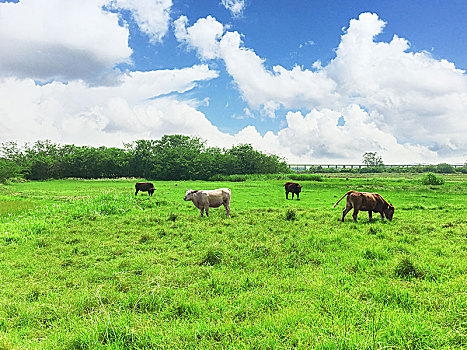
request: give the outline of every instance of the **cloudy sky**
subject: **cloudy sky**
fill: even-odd
[[[224,147],[249,142],[257,149],[282,156],[292,163],[360,163],[364,152],[378,152],[386,163],[464,163],[467,159],[467,32],[464,28],[467,9],[465,0],[438,1],[374,0],[347,1],[249,0],[34,0],[9,1],[0,0],[0,142],[15,141],[20,144],[48,139],[61,144],[123,146],[123,142],[145,139],[159,139],[162,135],[176,133],[202,137],[210,145]]]

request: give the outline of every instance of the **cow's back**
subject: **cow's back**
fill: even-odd
[[[220,188],[222,189],[208,190],[201,190],[196,193],[197,200],[201,205],[201,203],[205,205],[207,204],[211,207],[218,207],[226,203],[230,203],[231,193],[230,189],[226,188]]]
[[[378,197],[373,193],[361,192],[353,191],[348,195],[348,199],[352,204],[352,206],[358,210],[367,211],[373,210],[377,208],[378,204]]]
[[[286,191],[290,192],[294,192],[296,193],[301,191],[301,187],[298,183],[290,182],[286,182],[284,185]]]
[[[150,190],[154,188],[154,185],[152,183],[148,182],[139,182],[135,184],[135,188],[142,191],[146,191]]]

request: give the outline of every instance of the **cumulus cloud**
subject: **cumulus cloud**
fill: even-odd
[[[198,82],[213,79],[219,74],[204,65],[175,70],[165,70],[149,72],[134,72],[126,74],[122,79],[122,84],[118,86],[102,86],[90,87],[82,81],[75,81],[67,83],[55,82],[40,86],[30,79],[7,78],[0,82],[0,140],[15,140],[22,142],[48,138],[56,142],[86,144],[120,145],[123,140],[132,140],[136,137],[150,137],[175,130],[170,127],[176,124],[183,130],[187,130],[187,125],[199,125],[201,130],[209,121],[199,122],[199,114],[189,103],[177,101],[175,96],[166,96],[172,93],[181,93],[191,90]],[[173,106],[180,106],[180,111],[176,117]],[[198,118],[193,123],[193,115]],[[186,109],[191,112],[185,114]]]
[[[370,112],[378,128],[395,136],[400,143],[407,142],[421,144],[440,151],[443,146],[448,148],[439,153],[446,155],[445,151],[461,153],[467,149],[467,141],[464,135],[467,133],[467,124],[460,121],[460,116],[467,113],[467,77],[464,71],[457,69],[454,64],[445,60],[436,60],[427,52],[409,52],[409,42],[395,35],[390,42],[375,42],[373,38],[381,32],[385,24],[376,14],[364,13],[352,21],[343,36],[336,53],[336,57],[325,69],[329,76],[338,83],[338,93],[349,103],[357,103]]]
[[[264,67],[264,60],[257,56],[253,50],[242,47],[240,35],[236,32],[227,32],[220,41],[220,54],[226,65],[227,70],[233,78],[244,98],[252,108],[258,109],[263,107],[267,114],[273,117],[275,111],[281,106],[288,108],[299,108],[303,107],[314,108],[324,105],[332,105],[336,99],[336,82],[328,78],[325,71],[314,71],[295,66],[292,70],[288,70],[281,66],[277,65],[270,71]]]
[[[128,29],[119,25],[117,15],[102,10],[104,0],[72,0],[68,1],[54,0],[24,0],[18,3],[0,3],[0,41],[2,45],[0,52],[0,76],[12,76],[22,78],[29,78],[44,81],[57,80],[66,81],[76,79],[80,79],[92,82],[105,82],[113,73],[113,69],[116,64],[129,61],[132,51],[128,45]]]
[[[1,3],[0,11],[0,141],[14,140],[21,142],[48,138],[55,142],[66,143],[121,146],[122,142],[143,138],[158,138],[167,133],[178,133],[203,137],[211,145],[226,147],[240,143],[250,143],[262,151],[278,154],[291,162],[360,162],[363,152],[377,151],[387,163],[447,160],[464,158],[467,151],[467,124],[460,119],[467,114],[467,80],[465,72],[456,68],[452,62],[434,59],[428,52],[411,52],[409,42],[395,35],[389,42],[378,42],[374,39],[384,28],[385,24],[376,14],[364,13],[352,20],[343,34],[334,59],[324,67],[318,60],[309,67],[294,66],[291,70],[278,65],[266,69],[265,61],[250,48],[245,47],[240,33],[230,30],[211,16],[199,19],[190,27],[187,17],[181,16],[173,23],[174,33],[178,41],[197,54],[204,64],[181,69],[123,73],[114,70],[118,63],[129,62],[132,50],[128,47],[128,27],[121,25],[117,14],[102,9],[110,3],[113,10],[129,9],[140,29],[155,43],[160,41],[167,32],[166,24],[170,17],[171,1],[99,0],[42,1],[24,0],[18,3]],[[251,118],[256,115],[275,117],[279,108],[288,111],[281,130],[262,134],[251,124],[234,135],[223,133],[198,109],[200,102],[181,95],[194,89],[201,82],[216,78],[220,74],[206,64],[211,60],[221,60],[246,103],[243,115],[235,118]],[[113,77],[113,85],[101,84]],[[33,80],[52,81],[46,84],[38,84]]]
[[[297,157],[325,157],[333,159],[339,157],[358,159],[363,152],[370,150],[388,150],[404,150],[413,160],[425,157],[465,155],[467,148],[467,123],[460,122],[459,118],[467,113],[467,78],[465,72],[456,68],[452,62],[434,59],[428,52],[409,52],[410,45],[408,41],[395,35],[390,42],[377,42],[373,39],[384,30],[385,24],[376,14],[362,13],[357,20],[353,18],[343,34],[334,59],[326,66],[316,61],[310,69],[296,66],[290,70],[278,65],[269,70],[265,68],[264,60],[251,49],[244,47],[239,32],[213,30],[216,20],[209,17],[210,26],[204,26],[205,37],[209,37],[209,55],[204,53],[204,43],[200,44],[190,33],[201,21],[200,19],[190,28],[186,17],[180,26],[185,34],[183,39],[191,48],[195,48],[204,59],[222,59],[245,101],[250,107],[272,117],[280,107],[291,110],[303,109],[312,112],[304,120],[303,129],[295,128],[293,113],[287,117],[288,126],[277,134],[280,139],[285,140],[283,135],[295,135],[295,131],[300,135],[306,130],[307,137],[297,137],[301,141],[290,150]],[[338,116],[356,107],[367,116],[353,127],[350,118],[345,118],[346,124],[337,127],[337,117],[326,123],[319,113],[326,110]],[[312,125],[310,120],[320,120],[315,129],[304,128]],[[360,136],[372,142],[354,142]],[[315,138],[325,140],[320,144]],[[341,135],[337,139],[331,135]]]
[[[133,17],[142,32],[146,34],[152,43],[160,42],[167,32],[169,28],[170,16],[170,12],[172,5],[172,0],[112,0],[112,7],[131,11]]]
[[[226,9],[230,11],[233,17],[240,17],[243,13],[244,10],[246,6],[245,4],[245,0],[222,0],[221,3]]]
[[[272,71],[268,71],[264,66],[264,59],[260,58],[253,50],[243,47],[241,37],[238,32],[224,32],[224,26],[214,18],[210,16],[200,19],[192,26],[188,28],[188,19],[182,15],[175,23],[177,39],[185,44],[190,48],[196,50],[202,59],[211,59],[220,58],[224,60],[228,72],[233,78],[243,97],[253,109],[263,108],[263,113],[271,117],[275,117],[275,111],[281,106],[288,108],[296,108],[296,106],[305,106],[310,108],[332,104],[336,99],[336,82],[328,78],[325,71],[313,71],[296,66],[291,70],[287,70],[281,66],[274,66]]]
[[[349,105],[341,113],[328,109],[314,110],[303,117],[302,112],[289,112],[286,117],[288,126],[279,132],[278,137],[281,144],[294,154],[294,159],[325,159],[337,162],[344,162],[348,160],[360,161],[362,150],[378,151],[386,162],[419,161],[436,158],[436,153],[431,151],[426,147],[408,144],[400,145],[394,136],[379,129],[373,121],[369,114],[356,105]],[[342,117],[345,121],[345,126],[339,126],[337,122]]]
[[[187,28],[188,20],[187,16],[181,16],[174,22],[175,34],[177,40],[187,45],[189,49],[196,50],[201,59],[213,59],[219,57],[219,40],[222,36],[224,31],[223,25],[211,16],[199,19],[193,26]]]

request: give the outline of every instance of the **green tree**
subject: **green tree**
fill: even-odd
[[[5,158],[0,158],[0,183],[5,183],[6,179],[12,178],[18,176],[19,171],[18,167],[14,161],[9,160]]]
[[[446,163],[441,163],[436,166],[436,172],[439,173],[454,173],[456,172],[455,168],[451,165]]]
[[[379,167],[384,165],[382,157],[377,154],[377,152],[367,152],[363,154],[362,159],[362,163],[370,167]]]

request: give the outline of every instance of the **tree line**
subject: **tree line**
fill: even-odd
[[[199,138],[180,135],[165,135],[159,140],[139,140],[125,144],[123,148],[111,147],[100,147],[68,145],[60,145],[47,140],[21,146],[14,142],[3,143],[0,147],[0,180],[13,177],[23,177],[30,180],[40,180],[76,177],[77,178],[112,178],[127,177],[144,178],[154,180],[207,180],[216,175],[251,174],[281,173],[290,171],[285,161],[276,155],[263,153],[254,149],[251,144],[242,144],[229,148],[207,147],[205,141]]]

